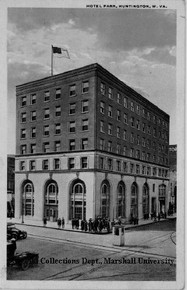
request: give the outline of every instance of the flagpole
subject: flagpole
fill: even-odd
[[[51,76],[53,76],[53,46],[51,44]]]

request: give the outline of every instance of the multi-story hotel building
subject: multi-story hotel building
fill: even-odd
[[[102,67],[98,63],[17,86],[16,90],[17,102],[17,131],[16,154],[16,183],[15,187],[16,199],[16,218],[20,218],[24,214],[24,218],[42,220],[44,216],[51,220],[55,220],[59,217],[64,217],[67,223],[74,218],[84,219],[94,218],[98,215],[112,219],[120,216],[126,218],[127,222],[132,216],[139,219],[147,217],[150,213],[168,210],[168,187],[169,177],[168,158],[169,136],[169,115],[164,112]]]

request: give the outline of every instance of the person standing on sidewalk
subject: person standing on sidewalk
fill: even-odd
[[[47,218],[45,216],[43,219],[43,224],[46,228],[47,221]]]
[[[61,220],[62,219],[58,218],[57,223],[58,229],[62,228],[61,227]]]
[[[63,216],[62,218],[62,222],[61,220],[62,228],[63,229],[64,229],[65,221]]]

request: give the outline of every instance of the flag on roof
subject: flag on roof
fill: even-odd
[[[53,53],[56,53],[61,54],[62,52],[61,48],[59,47],[54,47],[52,46]]]

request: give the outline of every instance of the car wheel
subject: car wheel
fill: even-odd
[[[27,233],[24,233],[23,235],[23,239],[26,239],[27,237]]]
[[[39,257],[35,256],[32,261],[33,265],[36,264],[38,264],[38,258]]]
[[[11,239],[13,239],[17,240],[18,238],[17,233],[16,235],[15,233],[11,235]]]
[[[24,271],[28,269],[30,264],[30,261],[28,259],[24,259],[21,263],[21,269]]]

